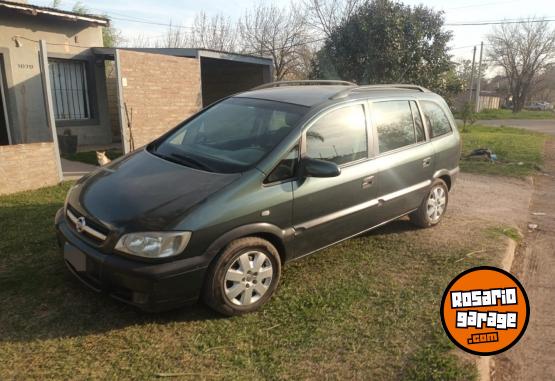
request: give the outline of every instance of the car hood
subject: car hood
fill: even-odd
[[[165,160],[150,153],[145,150],[141,150],[114,162],[106,167],[100,168],[77,183],[68,196],[68,204],[78,212],[94,219],[112,229],[131,231],[170,229],[180,222],[191,208],[201,203],[209,196],[239,178],[241,174],[221,174],[202,171]]]

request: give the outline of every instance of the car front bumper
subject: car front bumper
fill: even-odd
[[[207,266],[202,257],[196,257],[161,263],[148,263],[128,259],[117,254],[105,253],[83,241],[78,235],[68,224],[62,207],[56,214],[55,223],[59,244],[63,252],[65,263],[71,273],[89,288],[97,292],[104,292],[116,299],[135,306],[143,310],[153,312],[168,310],[196,302],[200,294]]]

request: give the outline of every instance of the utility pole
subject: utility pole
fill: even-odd
[[[471,70],[469,88],[469,93],[468,102],[470,103],[472,102],[473,88],[474,78],[475,62],[476,50],[476,46],[474,46],[473,49],[473,56]]]
[[[482,73],[481,68],[482,70],[482,66],[483,46],[483,42],[481,42],[480,48],[480,52],[478,70],[477,82],[476,91],[476,99],[475,112],[479,112],[480,98],[481,77]]]

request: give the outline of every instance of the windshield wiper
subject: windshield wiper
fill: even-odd
[[[208,171],[213,172],[212,168],[204,163],[188,155],[183,154],[179,153],[170,153],[171,157],[179,159],[183,164],[195,167],[199,169],[205,170]]]

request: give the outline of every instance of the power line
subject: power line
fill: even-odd
[[[470,48],[474,47],[476,45],[467,45],[469,46],[464,46],[449,48],[449,50],[456,50]]]
[[[447,8],[444,10],[454,10],[468,8],[475,8],[487,6],[504,4],[509,3],[513,3],[521,0],[510,0],[508,1],[501,1],[486,3],[477,3],[469,5],[460,6]]]
[[[527,20],[520,20],[514,21],[504,20],[485,22],[479,22],[457,23],[445,23],[444,26],[484,26],[491,25],[514,24],[536,23],[543,22],[555,22],[555,19],[531,19]]]
[[[136,20],[124,17],[114,16],[110,16],[110,18],[115,20],[131,22],[138,23],[153,25],[169,27],[173,28],[186,29],[195,29],[195,27],[191,26],[187,26],[176,24],[151,21],[144,21]]]

